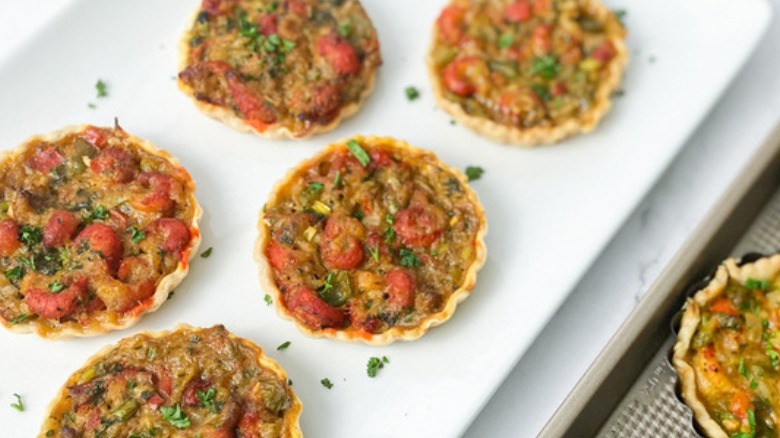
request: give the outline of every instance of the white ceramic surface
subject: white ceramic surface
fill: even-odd
[[[443,2],[365,1],[379,31],[385,59],[376,91],[359,114],[332,133],[304,142],[270,142],[237,133],[203,116],[175,89],[176,43],[194,2],[113,1],[77,0],[18,53],[0,65],[0,146],[10,148],[32,133],[49,131],[71,123],[109,124],[115,114],[129,131],[146,137],[177,155],[195,177],[205,212],[203,248],[214,246],[212,257],[194,262],[191,274],[169,303],[132,329],[100,338],[55,342],[0,332],[0,400],[22,392],[29,408],[25,413],[0,408],[0,422],[12,436],[30,436],[36,431],[46,404],[69,374],[100,346],[141,329],[164,329],[180,322],[202,325],[222,322],[235,332],[261,343],[287,368],[304,403],[303,427],[308,436],[453,436],[462,432],[616,229],[676,153],[749,52],[766,24],[765,4],[759,1],[698,0],[645,2],[635,0],[613,5],[627,8],[631,13],[630,45],[638,49],[626,77],[626,92],[598,132],[551,148],[523,150],[494,145],[449,122],[449,117],[434,108],[421,61],[428,43],[429,28]],[[488,239],[489,259],[474,292],[451,321],[416,342],[381,349],[305,338],[263,303],[251,254],[256,213],[272,184],[283,172],[323,144],[358,132],[393,135],[437,152],[443,160],[460,167],[475,163],[488,171],[475,185],[485,204],[491,229]],[[375,380],[365,377],[365,363],[372,355],[386,355],[392,361]],[[424,93],[420,101],[406,102],[402,88],[416,84]],[[99,77],[109,84],[109,98],[96,100],[93,84]],[[321,377],[329,377],[336,385],[329,391],[319,385]],[[273,348],[288,339],[293,345],[281,354]],[[87,102],[96,102],[97,110],[87,109]],[[403,13],[407,4],[416,14]]]

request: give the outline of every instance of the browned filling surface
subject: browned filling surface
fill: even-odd
[[[376,31],[358,0],[323,1],[309,0],[205,0],[188,34],[187,64],[178,79],[191,88],[196,99],[226,109],[260,132],[273,128],[284,127],[296,137],[307,135],[316,125],[328,125],[338,117],[344,107],[359,104],[381,61]]]
[[[266,205],[263,219],[271,235],[264,250],[285,305],[298,321],[313,330],[332,328],[370,335],[384,332],[395,327],[406,329],[417,327],[423,319],[442,310],[453,293],[463,286],[466,272],[476,261],[477,234],[483,225],[475,196],[462,179],[443,167],[433,154],[397,146],[390,139],[356,139],[328,150],[325,155],[297,170],[293,176],[282,183],[273,201]]]
[[[593,106],[597,92],[609,71],[609,66],[617,54],[614,42],[623,39],[624,29],[613,13],[594,7],[598,0],[454,0],[441,13],[436,22],[431,60],[446,99],[456,104],[469,115],[493,121],[503,125],[525,129],[535,127],[555,127],[567,120],[579,118]]]
[[[36,324],[44,331],[55,331],[67,324],[88,328],[100,328],[103,324],[120,322],[125,316],[137,314],[149,306],[159,281],[188,260],[191,241],[198,230],[190,228],[195,214],[194,186],[187,172],[163,157],[146,151],[132,141],[121,128],[89,128],[52,140],[32,140],[0,163],[0,272],[0,316],[10,324]]]
[[[257,346],[231,336],[222,325],[206,329],[183,329],[162,336],[140,335],[122,340],[118,345],[71,376],[67,381],[63,397],[57,401],[43,426],[41,436],[52,437],[166,437],[175,436],[198,437],[279,437],[289,430],[290,424],[285,427],[285,415],[292,406],[293,394],[286,380],[276,372],[263,366],[257,358],[262,352]]]

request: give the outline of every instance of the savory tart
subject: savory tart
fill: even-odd
[[[735,259],[726,260],[718,269],[709,284],[687,300],[672,360],[680,378],[682,397],[693,412],[695,419],[708,437],[754,437],[777,436],[780,430],[778,415],[780,411],[780,297],[780,254],[739,266]]]
[[[574,134],[592,131],[610,107],[610,98],[620,84],[628,56],[624,40],[625,30],[615,15],[598,0],[453,0],[441,13],[436,22],[428,60],[429,73],[437,103],[460,122],[480,134],[499,142],[528,146],[557,142]]]
[[[461,172],[439,161],[434,154],[390,138],[357,137],[348,141],[334,144],[292,170],[277,185],[260,215],[255,255],[260,267],[260,277],[263,287],[274,295],[277,310],[283,317],[293,320],[305,334],[382,345],[399,339],[412,340],[420,337],[431,327],[442,323],[451,317],[458,303],[466,298],[475,284],[477,272],[487,258],[484,240],[487,228],[483,207]]]
[[[376,30],[358,0],[323,1],[309,0],[203,0],[180,44],[181,62],[178,82],[181,89],[194,100],[200,110],[236,129],[271,138],[287,137],[302,138],[333,129],[342,119],[354,114],[373,87],[376,70],[382,64]]]
[[[240,437],[245,438],[300,437],[299,420],[302,405],[290,386],[286,373],[276,362],[265,356],[261,348],[247,339],[237,337],[220,325],[205,329],[183,325],[172,332],[149,333],[144,332],[122,340],[116,345],[106,347],[88,360],[82,368],[71,375],[50,406],[39,437]]]
[[[14,332],[36,332],[42,336],[52,338],[70,335],[89,336],[131,326],[144,314],[156,310],[187,274],[189,260],[201,242],[198,224],[202,211],[194,196],[195,185],[187,171],[168,153],[158,149],[149,142],[128,134],[117,125],[113,128],[74,126],[46,135],[31,137],[20,146],[0,156],[0,274],[0,322]]]

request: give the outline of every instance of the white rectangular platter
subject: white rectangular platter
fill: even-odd
[[[100,347],[141,330],[169,329],[182,322],[203,326],[222,323],[237,334],[256,341],[286,368],[304,405],[301,424],[307,437],[450,437],[462,433],[639,200],[662,173],[746,59],[768,23],[770,11],[763,0],[608,0],[609,7],[626,9],[632,58],[624,83],[625,94],[595,133],[541,149],[522,149],[494,144],[459,126],[433,103],[423,61],[432,25],[445,0],[366,0],[364,4],[379,32],[384,60],[376,89],[358,114],[330,133],[305,141],[270,141],[239,133],[200,114],[176,88],[177,43],[197,0],[76,0],[18,51],[0,63],[0,149],[11,149],[30,135],[82,123],[110,125],[116,115],[124,128],[177,155],[198,183],[198,196],[205,209],[202,249],[213,247],[211,258],[194,260],[190,274],[169,302],[131,329],[96,338],[52,341],[0,331],[0,436],[35,436],[49,402],[67,377]],[[481,165],[487,173],[473,184],[485,205],[489,226],[487,263],[472,294],[450,321],[415,342],[377,347],[306,338],[264,303],[252,254],[257,214],[275,181],[289,168],[327,144],[359,133],[395,136],[436,152],[441,159],[457,167]],[[371,356],[387,356],[391,361],[373,380],[366,376],[366,363]],[[98,77],[108,83],[109,97],[96,100],[94,85]],[[421,89],[422,98],[409,103],[403,91],[409,84]],[[9,407],[15,392],[23,396],[27,409],[21,413]],[[329,391],[319,383],[325,376],[335,384]],[[288,350],[280,352],[274,347],[291,340]]]

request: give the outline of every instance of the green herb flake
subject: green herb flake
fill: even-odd
[[[214,413],[218,413],[221,409],[220,403],[216,403],[215,399],[216,395],[216,391],[213,387],[205,391],[198,390],[196,394],[199,402],[200,406],[209,410]]]
[[[190,420],[186,413],[181,410],[181,406],[177,403],[174,407],[165,407],[167,406],[160,407],[163,417],[166,421],[178,429],[182,429],[186,428],[190,426]]]
[[[481,178],[485,171],[482,167],[478,166],[466,166],[465,173],[469,182],[477,180]]]
[[[334,178],[333,183],[334,187],[338,187],[340,185],[341,181],[341,172],[339,171],[337,171]]]
[[[108,96],[106,83],[99,79],[98,79],[95,85],[95,86],[97,93],[97,97],[100,98],[106,97]]]
[[[552,55],[545,55],[536,57],[532,60],[532,64],[529,72],[533,75],[537,75],[547,79],[552,79],[556,77],[560,70],[560,66],[556,57]]]
[[[346,146],[355,157],[360,163],[365,168],[371,160],[369,155],[360,145],[355,139],[347,141]]]
[[[16,398],[16,402],[12,403],[10,406],[20,412],[24,412],[25,408],[22,399],[20,395],[16,393],[13,393],[14,397]]]
[[[109,213],[108,209],[104,206],[98,204],[85,220],[90,223],[96,220],[103,220],[109,218]]]
[[[321,292],[326,292],[330,291],[333,287],[333,282],[334,274],[335,273],[331,272],[326,276],[325,281],[322,287]]]
[[[739,373],[744,377],[747,379],[748,378],[748,374],[747,369],[745,363],[744,357],[740,357],[738,368]]]
[[[391,213],[387,213],[385,219],[387,226],[384,232],[384,241],[387,243],[391,242],[395,236],[395,232],[393,227],[394,223],[394,217]]]
[[[384,355],[381,359],[377,357],[371,357],[367,364],[367,375],[371,378],[375,378],[380,368],[381,369],[384,368],[384,365],[389,363],[389,359]]]
[[[30,257],[22,257],[18,259],[18,262],[25,267],[32,271],[36,270],[36,266],[34,257],[32,256],[28,256]]]
[[[5,276],[8,281],[14,284],[16,284],[21,280],[24,275],[24,269],[22,265],[18,265],[5,272]]]
[[[416,267],[420,266],[420,260],[413,251],[406,248],[402,248],[399,252],[400,260],[400,264],[405,267]]]
[[[773,347],[770,342],[766,342],[764,346],[765,348],[765,352],[770,361],[772,368],[776,370],[780,367],[780,355]]]
[[[58,280],[56,280],[48,284],[48,286],[49,290],[53,293],[58,293],[66,289],[66,286]]]
[[[97,105],[95,103],[89,102],[87,105],[88,108],[91,109],[96,109],[97,107]]]
[[[213,248],[214,247],[209,247],[209,248],[202,252],[200,255],[201,258],[207,258],[212,254]]]
[[[142,231],[138,228],[134,226],[131,229],[131,241],[136,244],[143,240],[146,236],[145,232]]]
[[[419,98],[420,94],[418,89],[412,86],[409,86],[405,88],[405,94],[408,100],[411,101],[415,100]]]
[[[41,242],[42,238],[42,228],[38,227],[25,225],[21,227],[20,232],[20,239],[26,246],[31,247]]]
[[[322,192],[325,186],[321,183],[316,181],[312,181],[308,183],[309,188],[316,194]]]
[[[771,280],[757,280],[752,278],[748,278],[745,282],[745,288],[752,290],[768,290],[771,286]]]
[[[32,318],[30,314],[22,313],[13,318],[9,320],[10,325],[15,325],[26,321]]]
[[[530,86],[532,90],[542,101],[549,101],[552,99],[552,95],[548,89],[548,88],[542,85],[534,84]]]
[[[265,294],[264,299],[265,303],[269,306],[273,303],[272,297],[268,294]]]
[[[366,248],[370,255],[374,261],[379,262],[380,254],[380,248],[378,242],[375,248],[367,247]]]
[[[754,391],[756,390],[758,386],[758,382],[754,379],[751,379],[750,385],[750,389]]]
[[[750,429],[751,434],[755,434],[756,428],[756,422],[755,413],[753,409],[749,409],[747,413],[748,415],[748,421]]]
[[[504,33],[506,34],[501,35],[499,39],[498,40],[498,47],[502,49],[505,49],[510,47],[514,44],[516,39],[514,35],[509,33]]]
[[[281,344],[277,347],[277,351],[282,351],[287,349],[291,344],[291,342],[289,341],[285,341],[285,342]]]
[[[325,388],[330,389],[334,386],[332,382],[327,378],[323,378],[320,382]]]
[[[351,34],[352,28],[351,24],[348,22],[343,22],[339,24],[338,29],[340,35],[344,38],[348,38]]]

